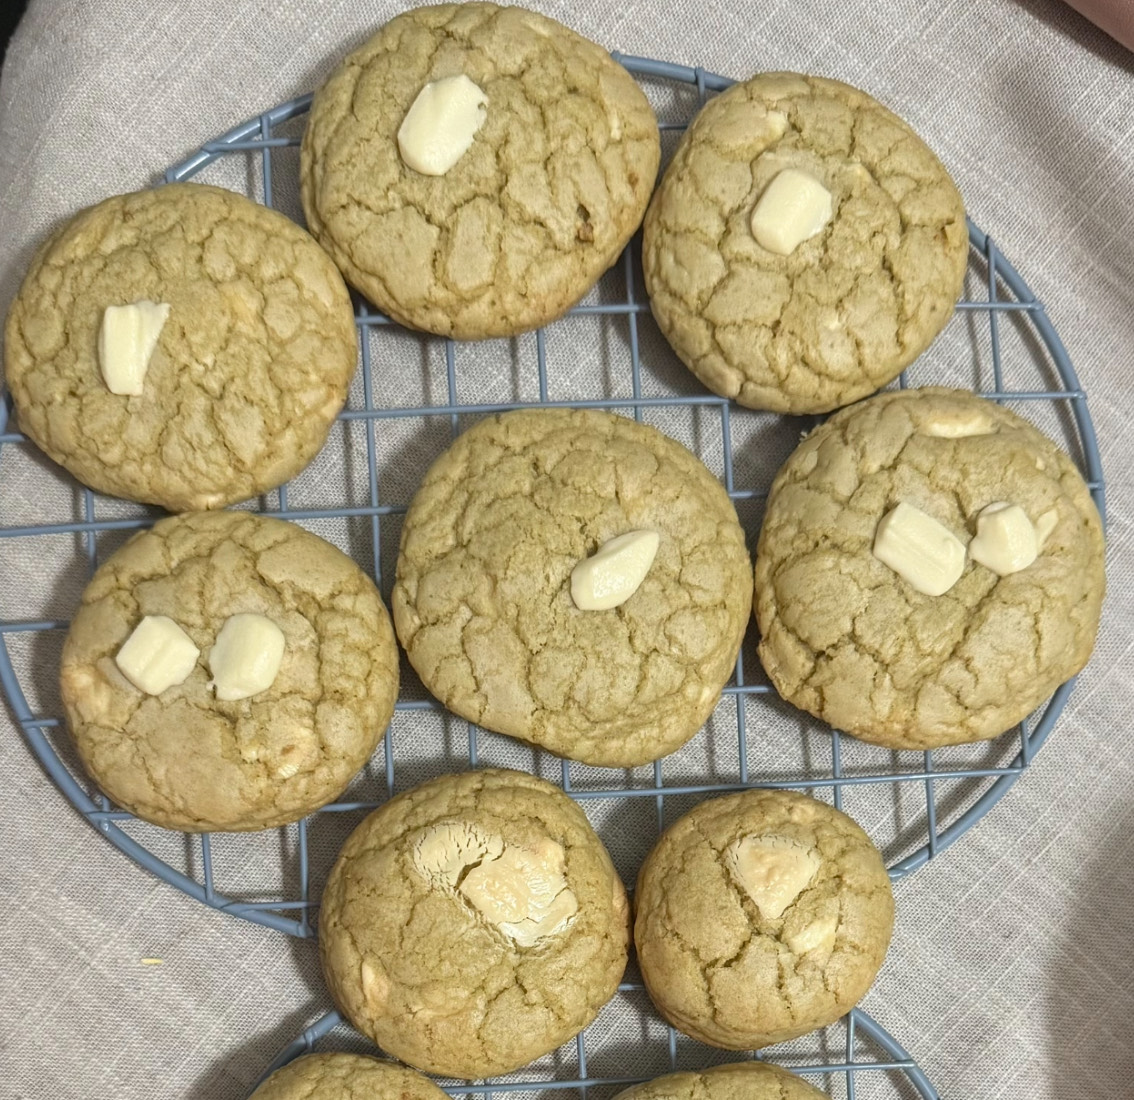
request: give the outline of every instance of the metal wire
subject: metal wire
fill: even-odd
[[[752,773],[747,747],[746,700],[770,693],[770,685],[746,671],[742,654],[721,705],[735,707],[739,781],[735,783],[696,782],[668,785],[658,761],[650,785],[578,789],[564,761],[561,782],[576,800],[654,798],[661,830],[666,797],[710,794],[754,786],[830,790],[837,807],[847,787],[875,784],[914,785],[923,792],[925,844],[890,866],[891,878],[901,879],[950,846],[1006,794],[1048,738],[1074,686],[1070,681],[1055,692],[1034,724],[1020,723],[1020,749],[1006,765],[983,767],[937,767],[928,751],[916,770],[846,774],[841,734],[833,730],[827,773],[773,780]],[[458,344],[445,340],[446,399],[441,403],[391,409],[375,402],[369,333],[391,322],[360,301],[356,310],[363,390],[363,406],[345,409],[339,419],[361,422],[366,434],[367,504],[291,509],[286,485],[277,490],[277,506],[261,511],[293,520],[368,517],[373,548],[371,567],[380,587],[382,519],[404,513],[405,506],[380,502],[377,433],[384,423],[406,418],[446,418],[455,437],[460,416],[533,406],[605,408],[631,412],[638,420],[652,407],[697,407],[719,411],[726,490],[734,501],[760,500],[766,486],[737,486],[732,443],[733,421],[744,414],[716,395],[645,396],[642,388],[638,317],[650,310],[635,286],[633,253],[628,248],[621,263],[625,290],[622,302],[578,306],[572,313],[626,318],[631,365],[631,396],[574,400],[549,399],[551,372],[543,330],[536,333],[538,402],[461,402],[457,385]],[[1106,513],[1100,456],[1083,389],[1042,304],[986,234],[969,222],[970,245],[988,266],[987,299],[961,301],[958,308],[973,317],[986,316],[991,343],[994,386],[983,394],[994,400],[1056,402],[1070,410],[1081,447],[1087,481],[1100,513]],[[209,906],[296,936],[311,936],[307,821],[297,825],[299,887],[295,896],[253,902],[236,900],[216,887],[210,839],[199,838],[200,875],[179,871],[120,828],[132,816],[111,806],[105,796],[88,793],[53,749],[48,734],[62,719],[33,713],[9,657],[7,636],[65,630],[67,622],[32,615],[0,623],[0,682],[32,751],[72,804],[114,845],[153,874]],[[259,156],[264,203],[273,204],[272,152],[299,143],[297,137],[275,135],[277,128],[309,110],[310,95],[280,105],[227,132],[166,172],[166,182],[187,180],[221,157],[249,154]],[[1034,330],[1058,374],[1063,388],[1007,389],[1002,368],[999,319],[1013,314]],[[98,497],[83,489],[81,521],[0,526],[0,540],[66,534],[81,534],[89,573],[98,565],[97,533],[145,528],[153,519],[98,517]],[[630,71],[639,76],[695,86],[699,101],[733,82],[703,70],[635,57],[614,55]],[[879,1041],[901,1062],[907,1057],[866,1014],[855,1013],[848,1031],[847,1089],[853,1097],[855,1027]],[[971,780],[974,801],[942,827],[938,791],[943,780]],[[23,435],[9,429],[10,398],[0,401],[0,446],[25,444]],[[384,759],[387,794],[395,785],[394,727],[385,738]],[[319,813],[334,814],[371,808],[372,802],[344,801],[324,807]],[[442,711],[434,701],[401,699],[397,711]],[[469,724],[467,756],[471,768],[479,763],[478,730]],[[676,1060],[676,1034],[670,1031],[670,1051]],[[926,1081],[921,1095],[936,1096]],[[682,129],[684,124],[665,123],[663,129]]]

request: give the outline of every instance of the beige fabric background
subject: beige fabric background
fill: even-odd
[[[975,219],[994,236],[1048,307],[1088,391],[1109,485],[1109,591],[1098,650],[1052,740],[1010,796],[955,848],[899,887],[899,924],[891,957],[865,1006],[915,1054],[946,1098],[1134,1098],[1134,757],[1130,750],[1134,584],[1131,577],[1134,460],[1128,428],[1134,360],[1134,58],[1055,0],[765,0],[692,0],[532,3],[613,49],[685,62],[738,77],[760,68],[793,68],[840,77],[870,90],[913,123],[952,169]],[[274,1052],[325,1007],[312,946],[207,910],[136,869],[79,820],[35,763],[5,710],[0,713],[0,1097],[241,1098]],[[35,0],[11,48],[0,86],[0,303],[6,308],[33,248],[57,219],[112,192],[143,186],[202,142],[260,110],[314,86],[345,51],[401,6],[388,1]],[[78,591],[74,574],[50,572],[37,542],[0,543],[0,618],[66,614]],[[13,459],[10,447],[0,463],[0,524],[27,523],[54,507],[59,479],[47,464]],[[30,677],[49,684],[52,658],[35,651],[23,658]]]

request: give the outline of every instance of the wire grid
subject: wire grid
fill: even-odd
[[[767,681],[746,671],[744,649],[723,695],[736,707],[736,776],[720,783],[708,777],[678,784],[665,782],[661,760],[653,765],[651,782],[579,783],[568,760],[555,763],[563,790],[581,802],[654,800],[658,831],[665,825],[665,802],[757,786],[812,790],[842,808],[844,789],[880,785],[919,787],[924,800],[924,844],[889,865],[892,880],[902,879],[957,840],[1008,791],[1049,736],[1074,684],[1060,686],[1043,709],[1016,729],[1019,748],[1007,763],[943,765],[931,750],[917,755],[916,766],[858,772],[845,767],[848,743],[838,731],[830,731],[829,763],[817,773],[777,779],[749,768],[747,702],[775,695]],[[287,484],[260,503],[259,511],[298,522],[357,516],[369,522],[373,573],[382,588],[382,528],[407,507],[380,501],[377,433],[382,426],[403,418],[447,418],[452,436],[458,433],[461,418],[534,404],[629,411],[638,421],[651,408],[684,407],[719,414],[725,487],[736,504],[762,501],[767,489],[739,487],[735,478],[733,432],[741,417],[751,415],[713,394],[647,395],[643,387],[638,320],[650,307],[637,288],[633,247],[620,260],[624,291],[619,302],[584,303],[570,312],[573,316],[599,315],[623,318],[627,327],[631,372],[629,397],[551,400],[545,331],[535,333],[538,402],[463,403],[458,395],[457,344],[444,340],[445,401],[392,408],[375,402],[370,333],[392,323],[357,299],[363,402],[346,408],[338,419],[364,427],[368,500],[360,506],[290,508]],[[212,839],[204,834],[192,840],[199,848],[184,873],[125,829],[134,821],[64,762],[50,740],[63,720],[32,711],[9,655],[8,638],[66,630],[67,621],[55,619],[0,620],[0,681],[31,749],[66,796],[96,829],[136,862],[197,900],[228,913],[302,938],[313,934],[309,823],[322,817],[371,809],[380,799],[342,800],[295,825],[296,890],[259,901],[234,897],[217,887]],[[993,387],[977,391],[996,401],[1049,402],[1070,411],[1088,484],[1101,513],[1105,503],[1099,454],[1083,390],[1042,304],[986,235],[970,222],[970,242],[987,269],[987,300],[961,300],[957,309],[970,318],[986,317],[991,345]],[[299,144],[299,137],[275,132],[310,108],[310,95],[272,109],[219,137],[164,175],[167,182],[189,179],[222,157],[249,153],[258,162],[264,202],[273,206],[272,151]],[[88,577],[98,565],[98,534],[148,527],[156,515],[98,517],[94,492],[82,489],[80,519],[68,522],[0,526],[0,540],[69,534],[80,538]],[[1007,389],[1001,357],[1001,320],[1009,314],[1028,322],[1059,374],[1059,387]],[[615,54],[616,59],[638,77],[694,86],[698,104],[733,81],[700,69]],[[445,712],[432,698],[408,698],[403,691],[381,757],[387,797],[395,788],[395,730],[400,712]],[[854,1028],[868,1017],[858,1013],[849,1018],[845,1064],[824,1063],[825,1072],[845,1071],[847,1097],[854,1100]],[[973,783],[963,810],[942,825],[942,786],[961,780]],[[8,429],[10,401],[6,395],[0,410],[0,446],[25,443],[24,436]],[[482,764],[484,733],[468,723],[467,765]],[[587,1082],[585,1044],[579,1039],[579,1085]],[[688,121],[659,123],[663,131],[681,131]],[[669,1029],[668,1046],[675,1051],[676,1033]],[[1012,297],[999,296],[1003,284]],[[909,384],[904,372],[897,385]]]
[[[785,1067],[806,1078],[839,1078],[847,1100],[857,1100],[861,1078],[861,1083],[899,1085],[897,1095],[915,1095],[927,1100],[939,1100],[939,1094],[924,1072],[895,1038],[865,1011],[855,1007],[841,1022],[834,1044],[835,1053],[822,1060],[793,1058]],[[611,1096],[616,1092],[653,1078],[631,1075],[604,1076],[587,1074],[585,1030],[574,1041],[580,1074],[576,1079],[534,1082],[526,1079],[490,1080],[478,1082],[437,1082],[450,1097],[466,1096],[479,1100],[498,1094],[509,1096],[520,1094],[538,1095],[569,1089],[579,1090],[581,1097]],[[300,1056],[324,1049],[341,1049],[344,1045],[357,1046],[359,1037],[348,1029],[339,1012],[332,1011],[319,1018],[280,1051],[256,1084]],[[680,1063],[672,1028],[667,1067],[660,1072],[673,1072],[690,1067]],[[740,1060],[744,1055],[716,1050],[718,1064]],[[765,1057],[766,1052],[750,1053],[746,1059],[780,1063],[779,1059]],[[363,1053],[378,1054],[377,1049],[368,1044],[360,1048]],[[641,984],[625,983],[619,989],[642,989]],[[698,1068],[709,1068],[699,1061]]]

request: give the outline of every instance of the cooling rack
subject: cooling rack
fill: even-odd
[[[761,1052],[760,1057],[790,1069],[817,1087],[823,1087],[840,1100],[914,1096],[929,1100],[939,1100],[939,1094],[923,1071],[896,1039],[867,1013],[856,1007],[840,1022],[823,1031],[819,1042],[793,1043]],[[597,1024],[575,1037],[565,1071],[572,1076],[547,1080],[524,1071],[501,1078],[477,1083],[438,1081],[446,1094],[485,1100],[492,1096],[552,1097],[564,1089],[578,1089],[580,1097],[607,1098],[632,1085],[672,1071],[698,1069],[755,1056],[715,1050],[689,1040],[687,1049],[679,1048],[677,1034],[669,1028],[669,1039],[653,1061],[631,1061],[628,1072],[625,1057],[603,1060],[601,1071],[589,1072],[597,1060],[588,1061],[588,1035],[602,1029],[602,1015]],[[315,1021],[277,1055],[260,1080],[300,1056],[314,1051],[346,1049],[376,1055],[379,1051],[351,1030],[337,1012],[329,1012]],[[640,983],[623,983],[619,992],[644,989]]]
[[[40,459],[10,421],[7,395],[0,407],[0,576],[33,558],[50,574],[46,585],[0,585],[0,682],[30,749],[73,806],[112,844],[159,878],[208,906],[295,936],[312,936],[317,888],[343,838],[364,810],[435,773],[484,763],[526,768],[559,782],[587,810],[628,882],[663,826],[699,798],[751,786],[806,789],[853,814],[883,849],[893,880],[904,878],[954,843],[1008,792],[1049,737],[1074,686],[1069,681],[1035,714],[995,742],[926,752],[891,752],[839,735],[782,704],[761,672],[750,636],[708,728],[683,749],[649,768],[617,771],[560,761],[447,715],[403,666],[403,692],[383,748],[343,798],[294,826],[265,833],[186,837],[138,822],[88,784],[66,736],[54,681],[67,613],[98,563],[127,535],[154,522],[157,511],[95,495]],[[722,479],[754,543],[764,496],[776,469],[812,420],[793,420],[739,408],[702,390],[668,350],[648,313],[635,241],[600,286],[564,319],[519,340],[466,344],[407,333],[356,298],[361,367],[332,439],[308,472],[249,506],[301,523],[341,545],[371,570],[387,597],[402,515],[423,469],[460,429],[487,412],[537,404],[605,408],[651,422],[690,445]],[[1066,445],[1082,470],[1101,513],[1106,502],[1099,454],[1084,392],[1044,307],[988,235],[970,223],[970,261],[966,293],[943,336],[895,385],[952,382],[1014,406]],[[297,146],[310,95],[273,108],[220,136],[165,173],[166,182],[208,178],[297,215]],[[640,81],[658,110],[664,141],[671,144],[707,96],[732,82],[700,69],[615,54]],[[36,501],[12,499],[12,471],[35,462]],[[585,338],[563,351],[563,332]],[[418,380],[394,395],[394,378]]]

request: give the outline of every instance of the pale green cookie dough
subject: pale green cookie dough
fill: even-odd
[[[962,200],[943,165],[907,124],[862,91],[834,80],[788,73],[761,74],[712,98],[688,128],[653,199],[644,223],[643,264],[654,316],[679,357],[710,389],[750,407],[793,413],[825,412],[863,397],[887,383],[924,350],[952,315],[967,265],[968,237]],[[749,225],[753,209],[772,180],[787,167],[811,174],[830,192],[833,214],[825,229],[784,256],[759,246]]]
[[[806,437],[773,482],[758,546],[755,578],[761,661],[782,697],[858,738],[896,748],[921,748],[993,738],[1019,722],[1086,663],[1094,643],[1105,585],[1101,519],[1071,458],[1034,427],[1003,407],[961,391],[929,388],[885,393],[836,414]],[[1004,577],[967,557],[961,578],[940,597],[923,594],[871,553],[879,521],[900,501],[919,508],[966,545],[975,533],[978,513],[997,501],[1020,506],[1034,525],[1046,517],[1053,525],[1034,563]]]
[[[716,1066],[701,1072],[681,1072],[669,1074],[627,1089],[617,1095],[615,1100],[828,1100],[828,1094],[815,1089],[793,1073],[772,1064],[753,1061]]]
[[[220,507],[271,489],[301,471],[318,451],[344,402],[358,354],[350,295],[333,263],[304,230],[282,215],[233,192],[200,184],[174,184],[110,198],[77,214],[48,241],[34,259],[8,315],[5,333],[5,370],[23,432],[91,489],[180,511]],[[142,395],[112,394],[99,370],[98,339],[105,308],[147,300],[171,307],[146,371]]]
[[[188,831],[247,831],[293,822],[337,797],[369,758],[389,723],[398,689],[398,656],[390,621],[373,581],[339,549],[294,524],[245,512],[213,512],[174,516],[133,537],[98,569],[73,620],[62,653],[61,690],[69,726],[87,773],[116,804],[157,825]],[[226,620],[244,612],[265,616],[283,631],[286,649],[272,686],[246,699],[219,701],[210,685],[209,653]],[[114,659],[143,616],[171,617],[200,649],[200,657],[185,681],[154,695],[143,693],[124,677]]]
[[[315,96],[302,146],[302,196],[308,224],[350,283],[401,324],[462,339],[512,335],[548,323],[576,302],[614,261],[641,221],[655,181],[661,151],[657,123],[647,99],[631,77],[605,50],[551,19],[523,8],[470,3],[415,8],[394,18],[344,61]],[[432,81],[463,74],[488,97],[486,117],[467,152],[442,176],[421,175],[403,163],[397,140],[399,127],[422,88]]]
[[[309,1054],[296,1059],[273,1073],[254,1091],[250,1100],[445,1100],[446,1095],[431,1081],[418,1073],[394,1063],[360,1055],[336,1052]]]
[[[830,806],[794,791],[752,790],[705,801],[665,831],[640,870],[635,898],[634,938],[643,979],[656,1007],[671,1024],[697,1040],[728,1049],[759,1048],[804,1034],[839,1019],[866,993],[882,963],[893,927],[893,900],[889,879],[878,850],[854,820]]]
[[[431,467],[406,516],[391,606],[399,638],[424,683],[450,710],[485,727],[590,764],[625,766],[643,764],[672,752],[694,736],[709,716],[731,674],[750,614],[751,575],[743,532],[723,486],[689,450],[652,428],[606,412],[541,408],[494,416],[465,431]],[[573,568],[611,539],[636,530],[658,532],[658,550],[642,583],[627,601],[610,610],[580,610],[572,600],[570,579]]]
[[[615,992],[627,961],[629,911],[625,892],[604,847],[578,806],[557,787],[525,773],[487,769],[439,777],[396,797],[369,816],[348,839],[327,882],[321,907],[319,939],[327,984],[339,1008],[350,1021],[392,1055],[420,1069],[440,1075],[472,1079],[507,1073],[555,1049],[586,1027]]]

